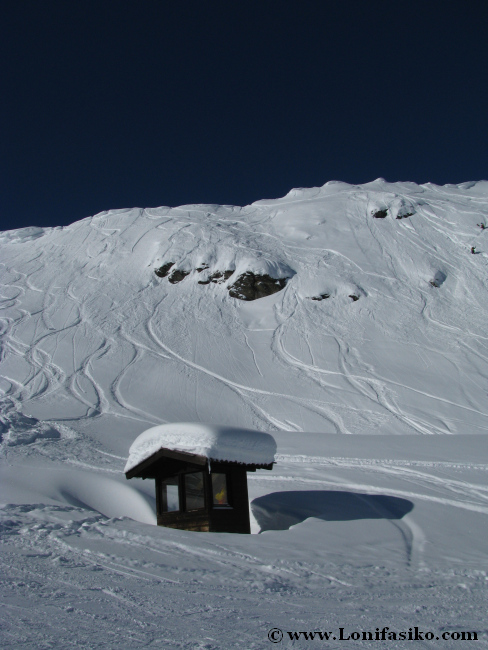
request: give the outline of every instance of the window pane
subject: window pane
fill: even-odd
[[[222,473],[212,473],[212,486],[213,506],[229,506],[228,498],[227,487],[226,475]]]
[[[186,510],[192,510],[204,508],[205,504],[204,495],[204,479],[202,471],[197,473],[185,474],[185,484],[186,506]]]
[[[172,512],[180,510],[179,500],[178,477],[171,477],[162,481],[162,512]]]

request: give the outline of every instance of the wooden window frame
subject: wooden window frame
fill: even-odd
[[[184,511],[182,506],[183,506],[182,498],[181,483],[179,475],[165,477],[165,478],[160,480],[159,490],[160,510],[161,514],[167,515],[171,515],[173,513],[180,513]],[[178,503],[179,507],[178,510],[164,510],[164,505],[165,501],[164,494],[165,485],[165,481],[169,479],[174,479],[175,477],[177,481],[176,485],[178,489]]]
[[[216,511],[235,510],[232,471],[216,469],[215,472],[209,471],[205,468],[199,468],[191,469],[185,468],[158,480],[159,486],[159,503],[158,510],[161,515],[167,517],[176,516],[184,514],[198,513]],[[190,474],[197,474],[199,473],[203,475],[203,506],[189,510],[187,506],[186,481],[186,476]],[[163,509],[164,497],[163,499],[164,481],[168,479],[172,479],[177,481],[179,502],[179,510],[165,511]],[[215,474],[224,474],[225,480],[228,504],[223,505],[213,504],[213,481],[212,476]]]
[[[209,482],[210,490],[210,498],[211,508],[217,510],[228,510],[233,509],[233,503],[231,486],[231,482],[229,479],[229,473],[226,471],[218,471],[214,472],[210,472],[210,478]],[[225,484],[227,496],[228,503],[224,505],[215,504],[213,501],[213,487],[212,476],[215,474],[220,474],[225,476]]]
[[[183,508],[182,512],[190,513],[197,512],[206,511],[208,508],[207,482],[205,479],[205,470],[197,470],[195,471],[186,471],[179,474],[179,482],[180,492],[183,496]],[[202,474],[203,480],[203,506],[198,508],[194,508],[190,510],[187,507],[186,482],[185,476],[192,474],[198,474],[198,473]]]

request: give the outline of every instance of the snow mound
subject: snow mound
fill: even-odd
[[[22,243],[35,240],[43,236],[47,232],[54,230],[51,228],[32,227],[3,231],[0,235],[0,243]]]
[[[171,423],[150,428],[139,435],[130,447],[128,460],[124,470],[125,474],[163,448],[203,456],[213,460],[261,465],[265,465],[275,462],[276,442],[270,434],[247,429],[189,423]]]
[[[43,422],[19,412],[8,412],[3,410],[0,413],[0,443],[4,443],[8,446],[13,446],[29,444],[33,443],[41,439],[61,439],[61,432],[55,427],[49,423]]]

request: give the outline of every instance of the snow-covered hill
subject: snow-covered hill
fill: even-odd
[[[4,629],[18,647],[45,647],[65,629],[86,647],[97,647],[89,619],[102,601],[110,620],[100,621],[105,647],[120,647],[113,636],[120,625],[138,647],[149,639],[157,647],[266,647],[266,626],[309,630],[345,625],[353,629],[428,624],[450,630],[481,629],[482,589],[487,571],[488,289],[488,181],[441,186],[378,181],[358,186],[333,181],[320,188],[293,190],[282,199],[259,201],[247,207],[201,205],[109,211],[62,228],[28,228],[0,233],[1,331],[1,462],[2,540],[9,560],[10,614]],[[153,486],[147,481],[125,481],[122,471],[131,442],[147,427],[177,420],[237,426],[272,432],[278,444],[278,463],[273,472],[250,476],[254,536],[243,538],[154,528]],[[46,604],[62,617],[50,630],[32,630],[46,613]],[[163,597],[174,610],[170,624],[155,604]],[[191,633],[177,614],[178,607],[199,622]],[[29,633],[15,621],[18,608],[33,627]],[[141,605],[140,613],[127,624],[126,613]],[[158,629],[163,618],[169,630],[167,637]],[[148,597],[143,588],[148,585],[160,595]],[[369,602],[365,594],[370,586],[375,597]],[[241,637],[227,636],[235,628]]]

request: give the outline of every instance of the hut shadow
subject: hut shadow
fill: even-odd
[[[400,519],[410,512],[414,507],[411,501],[393,496],[381,495],[374,495],[341,491],[288,491],[268,494],[253,500],[251,504],[252,512],[262,532],[269,530],[286,530],[310,517],[321,519],[327,521],[350,521],[364,519]]]

